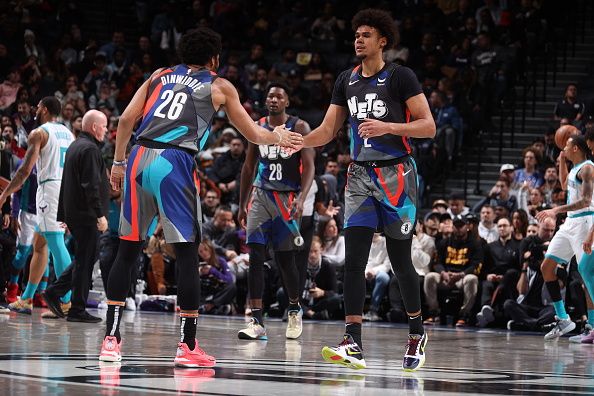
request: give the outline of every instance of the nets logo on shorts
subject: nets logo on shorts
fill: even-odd
[[[402,234],[406,235],[410,233],[412,230],[412,225],[410,221],[406,221],[408,222],[403,223],[401,227],[401,230]]]

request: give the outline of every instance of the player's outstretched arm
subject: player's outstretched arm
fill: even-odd
[[[335,136],[338,131],[342,126],[347,116],[347,112],[346,108],[335,104],[330,104],[323,120],[321,124],[307,135],[304,138],[304,147],[317,147],[322,146],[330,142]]]
[[[258,148],[255,144],[249,143],[244,163],[241,172],[240,185],[239,208],[238,220],[241,226],[245,228],[247,219],[247,208],[254,179],[254,175],[258,154],[257,152]]]
[[[436,126],[427,101],[425,95],[421,93],[411,97],[406,101],[406,105],[412,117],[413,121],[406,123],[389,123],[374,119],[365,119],[359,126],[359,135],[363,138],[370,138],[390,134],[418,138],[434,138],[436,131]]]
[[[276,145],[287,148],[293,149],[297,149],[301,147],[303,139],[301,134],[288,131],[283,125],[277,127],[271,132],[254,123],[240,103],[239,96],[234,86],[228,81],[223,78],[218,78],[213,84],[213,104],[216,110],[221,106],[224,106],[228,117],[231,122],[239,131],[243,135],[252,143],[260,145]]]
[[[19,190],[30,174],[38,158],[41,149],[47,140],[47,134],[43,129],[37,128],[30,133],[28,139],[28,147],[21,165],[4,191],[0,195],[0,207],[4,205],[5,202],[11,194]]]

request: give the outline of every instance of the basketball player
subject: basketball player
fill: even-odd
[[[29,133],[27,150],[21,166],[16,172],[7,188],[0,195],[0,206],[2,206],[10,194],[20,189],[30,174],[35,164],[37,171],[37,180],[38,184],[36,196],[37,225],[33,241],[33,253],[30,266],[29,282],[25,291],[19,300],[9,305],[10,309],[17,312],[30,314],[32,309],[32,298],[43,275],[46,270],[48,259],[48,247],[53,257],[55,274],[58,278],[71,261],[70,255],[64,243],[64,226],[57,221],[58,202],[62,176],[65,152],[74,140],[72,132],[56,120],[62,110],[58,99],[52,96],[42,98],[37,107],[36,118],[42,125]],[[70,299],[70,292],[62,298],[62,302],[66,304]]]
[[[352,27],[355,32],[354,49],[361,64],[342,73],[336,81],[330,106],[321,125],[304,138],[304,147],[322,146],[332,140],[347,117],[350,123],[351,155],[354,162],[349,166],[345,198],[345,239],[346,249],[344,283],[344,295],[346,330],[342,341],[337,347],[323,347],[322,354],[325,360],[353,368],[366,368],[362,352],[361,327],[366,285],[364,272],[374,232],[379,228],[385,233],[388,255],[396,273],[409,319],[410,332],[402,368],[411,371],[419,369],[424,363],[427,338],[422,325],[420,293],[418,277],[411,260],[411,244],[416,214],[417,188],[417,173],[409,142],[409,137],[432,138],[435,134],[435,125],[426,99],[414,73],[406,67],[384,63],[382,53],[394,44],[393,20],[387,12],[368,8],[357,13],[352,20]]]
[[[267,243],[271,241],[275,254],[275,259],[280,269],[284,286],[289,297],[288,318],[286,337],[290,339],[297,339],[302,334],[302,311],[299,303],[300,291],[299,272],[295,260],[297,247],[296,243],[303,244],[296,219],[301,217],[305,199],[311,186],[314,175],[314,149],[307,149],[291,154],[275,146],[267,146],[250,144],[248,149],[241,176],[239,221],[245,228],[247,216],[247,243],[250,248],[250,267],[248,274],[249,302],[253,317],[247,328],[238,332],[239,339],[267,339],[262,310],[262,297],[264,285],[263,267],[266,256]],[[269,115],[260,119],[258,124],[271,131],[279,125],[285,125],[287,129],[306,135],[311,131],[308,123],[284,112],[289,104],[288,87],[280,83],[273,83],[269,85],[265,103]]]
[[[120,219],[120,243],[115,261],[111,269],[107,286],[107,327],[99,359],[103,361],[121,361],[121,340],[119,325],[130,283],[131,271],[149,230],[159,216],[166,242],[173,245],[176,253],[178,274],[178,299],[181,321],[181,338],[174,361],[176,365],[186,367],[213,366],[216,360],[200,349],[195,339],[200,294],[198,269],[198,247],[200,240],[200,218],[199,186],[194,158],[208,139],[210,125],[214,115],[223,106],[229,118],[248,139],[254,143],[294,148],[303,142],[301,134],[289,132],[281,126],[274,129],[273,133],[256,125],[241,106],[237,92],[230,82],[216,76],[221,48],[221,36],[207,28],[200,28],[186,33],[180,39],[178,51],[182,64],[157,70],[138,90],[119,120],[111,179],[113,189],[117,191],[124,187],[122,209]],[[142,119],[136,133],[136,145],[132,148],[127,165],[125,151],[135,123]]]
[[[567,265],[575,254],[581,273],[584,266],[583,259],[588,260],[584,255],[584,243],[588,238],[590,229],[593,224],[594,206],[593,197],[594,175],[594,163],[588,159],[589,151],[585,138],[580,135],[572,135],[567,141],[560,158],[560,168],[565,166],[566,159],[572,163],[573,167],[568,173],[560,169],[561,181],[562,186],[566,183],[568,193],[567,204],[539,212],[535,217],[541,222],[548,217],[555,219],[558,214],[567,212],[567,219],[561,226],[549,244],[541,268],[545,283],[555,309],[557,320],[555,327],[544,336],[544,340],[553,340],[573,330],[576,326],[567,313],[561,295],[560,286],[556,274],[557,265]]]
[[[16,243],[16,253],[11,264],[11,275],[7,287],[6,300],[9,304],[17,301],[18,291],[18,280],[20,272],[24,267],[31,252],[34,238],[35,228],[37,226],[36,205],[35,199],[37,187],[37,173],[34,166],[32,171],[23,184],[22,188],[16,191],[12,196],[11,204],[13,213],[11,223],[12,229],[17,236]],[[46,270],[37,289],[40,291],[44,289],[44,280],[47,284],[47,273],[49,269],[46,265]],[[17,165],[17,170],[23,163],[22,159]],[[22,298],[27,298],[27,294]]]

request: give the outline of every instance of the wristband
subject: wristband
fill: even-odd
[[[282,137],[280,133],[278,131],[274,130],[273,131],[274,133],[278,135],[279,139],[279,140],[276,144],[276,145],[280,145],[280,144],[282,141]]]
[[[125,160],[120,161],[114,160],[113,159],[112,165],[114,166],[125,167],[127,165],[127,161]]]
[[[522,269],[521,272],[522,273],[527,273],[527,270],[526,269]]]

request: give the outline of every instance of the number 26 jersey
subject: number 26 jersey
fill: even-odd
[[[150,85],[145,104],[142,121],[136,133],[136,140],[146,140],[181,148],[187,151],[198,152],[202,149],[208,138],[209,130],[215,111],[212,102],[211,87],[218,75],[206,69],[194,70],[183,64],[162,70],[154,78]]]
[[[287,192],[300,190],[301,182],[301,159],[300,152],[289,155],[281,148],[275,145],[259,145],[257,148],[259,157],[258,166],[255,179],[253,185],[264,190],[275,191],[283,191]],[[299,118],[290,115],[285,124],[287,130],[294,131]],[[266,117],[262,117],[258,122],[259,125],[272,131],[273,129],[268,123]]]

